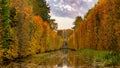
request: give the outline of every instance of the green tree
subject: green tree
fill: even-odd
[[[83,22],[83,19],[79,16],[77,16],[76,19],[73,24],[76,25],[72,28],[75,29],[79,27],[81,22]]]
[[[11,42],[10,33],[9,31],[11,27],[10,26],[10,21],[11,23],[10,16],[10,9],[9,4],[10,6],[10,0],[2,0],[1,5],[2,3],[2,14],[1,12],[2,17],[3,29],[4,33],[3,44],[3,46],[1,47],[6,48],[8,49]]]
[[[42,18],[43,20],[48,22],[49,24],[50,20],[50,17],[49,12],[50,14],[50,9],[47,3],[46,4],[46,0],[36,0],[36,1],[38,5],[40,10],[40,14],[39,14]]]
[[[55,19],[51,19],[50,22],[50,28],[53,30],[57,30],[58,26],[58,25],[59,24],[55,23]]]

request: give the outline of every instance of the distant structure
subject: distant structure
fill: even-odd
[[[60,36],[66,39],[71,35],[72,35],[73,31],[72,29],[68,29],[64,30],[57,30],[58,37],[59,36]]]

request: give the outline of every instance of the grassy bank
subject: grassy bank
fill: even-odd
[[[120,53],[119,52],[105,51],[101,51],[89,49],[81,49],[77,50],[77,55],[80,55],[80,57],[84,63],[89,64],[87,65],[100,66],[104,67],[115,66],[119,66],[120,64]]]

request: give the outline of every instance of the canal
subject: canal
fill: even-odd
[[[65,48],[67,49],[62,49],[58,50],[45,53],[36,54],[20,60],[23,60],[19,62],[17,62],[13,61],[6,65],[1,65],[0,68],[120,68],[120,66],[115,66],[117,67],[110,66],[110,65],[109,61],[106,61],[103,57],[102,59],[103,55],[100,56],[99,52],[98,51],[96,55],[98,56],[91,56],[93,55],[88,52],[90,52],[90,50],[82,50],[85,52],[79,51],[77,51],[69,49]],[[91,52],[91,53],[95,53],[95,52],[91,50]]]
[[[60,50],[53,52],[46,53],[40,54],[35,55],[28,58],[24,59],[24,61],[20,62],[12,62],[9,64],[5,66],[1,66],[1,68],[81,68],[82,66],[82,64],[81,66],[79,62],[80,60],[80,56],[76,54],[78,53],[75,51],[74,51],[67,49],[63,49],[61,50]]]
[[[1,65],[0,68],[115,68],[113,67],[107,66],[110,65],[111,61],[109,64],[109,59],[107,62],[106,57],[109,56],[109,52],[105,52],[92,50],[88,49],[83,49],[79,50],[78,48],[78,50],[72,49],[69,48],[66,38],[68,37],[66,37],[67,33],[65,32],[64,31],[63,40],[63,44],[61,48],[56,50],[47,51],[43,53],[36,54],[31,56],[29,56],[26,58],[20,59],[20,61],[16,62],[16,60],[9,63],[10,64],[5,65]],[[120,68],[120,67],[116,67],[116,68]]]

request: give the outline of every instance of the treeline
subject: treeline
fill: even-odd
[[[89,10],[89,11],[84,18],[84,21],[80,16],[76,17],[76,19],[74,23],[75,25],[74,29],[74,33],[70,36],[68,41],[69,45],[70,48],[74,48],[73,47],[77,49],[81,49],[80,48],[84,49],[88,48],[86,49],[104,50],[115,51],[119,51],[120,47],[120,0],[99,0],[99,1],[95,6],[95,7]]]
[[[51,50],[58,49],[61,47],[62,43],[62,38],[59,36],[57,36],[57,32],[52,30],[50,27],[50,20],[49,11],[50,11],[48,6],[45,1],[46,0],[0,0],[0,62],[6,61],[10,61],[19,58],[19,59],[28,56],[33,55],[37,53],[40,53]]]

